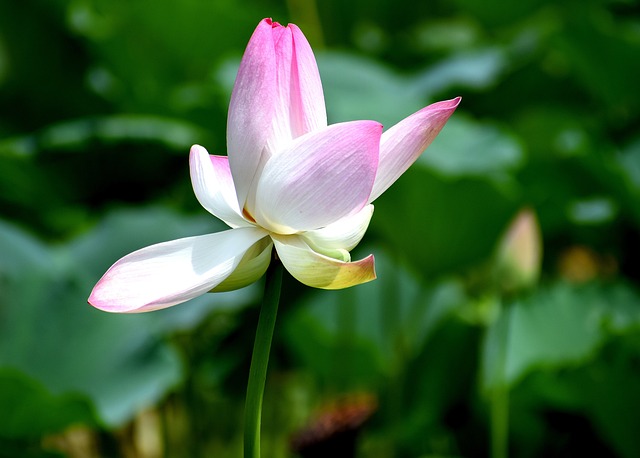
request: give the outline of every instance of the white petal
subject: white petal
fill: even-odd
[[[257,242],[268,234],[259,228],[248,227],[229,230],[207,235],[185,238],[153,245],[134,252],[120,259],[108,270],[94,288],[88,301],[97,308],[111,312],[140,312],[165,308],[186,301],[213,289],[231,274],[243,258],[244,254]]]
[[[374,207],[371,204],[366,206],[359,212],[354,215],[344,218],[332,224],[317,230],[304,232],[301,235],[310,246],[317,252],[332,256],[331,250],[340,250],[350,251],[358,244],[366,232],[373,214]]]
[[[228,158],[224,156],[210,156],[206,149],[198,145],[194,145],[191,149],[190,156],[190,168],[192,185],[196,196],[201,205],[212,214],[232,227],[249,226],[248,222],[242,217],[239,209],[229,165]]]
[[[367,282],[376,279],[373,255],[355,262],[342,261],[314,252],[304,241],[301,237],[296,235],[283,236],[271,234],[279,257],[285,267],[291,274],[295,278],[302,283],[312,287],[326,289],[341,289]]]

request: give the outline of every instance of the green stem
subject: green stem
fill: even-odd
[[[408,359],[405,345],[403,340],[406,332],[406,326],[402,326],[401,310],[398,306],[400,290],[400,273],[396,270],[389,270],[381,280],[381,322],[382,334],[391,347],[392,351],[392,356],[391,376],[389,382],[389,390],[387,394],[388,422],[390,429],[391,445],[388,450],[388,458],[395,458],[397,449],[395,445],[400,441],[401,432],[398,427],[402,422],[403,417],[402,410],[404,383],[404,371]],[[394,258],[394,262],[399,262],[399,258]]]
[[[492,426],[491,430],[492,442],[492,458],[507,458],[508,454],[508,433],[509,401],[509,390],[505,383],[501,383],[494,388],[491,397],[491,420]]]
[[[496,368],[495,381],[491,391],[491,406],[490,410],[491,414],[491,458],[507,458],[508,454],[509,416],[509,404],[510,388],[506,377],[507,349],[509,340],[510,326],[510,321],[509,317],[510,309],[505,309],[504,304],[504,298],[501,298],[501,303],[500,312],[502,316],[499,319],[493,326],[503,326],[498,329],[499,333],[499,353]]]
[[[283,273],[283,267],[280,261],[273,258],[267,272],[264,296],[259,318],[253,350],[246,396],[244,424],[244,458],[260,458],[260,434],[262,403],[272,338],[275,326]]]
[[[353,388],[355,361],[356,358],[354,337],[356,332],[357,314],[353,288],[343,290],[344,303],[339,304],[337,311],[337,319],[338,331],[337,344],[334,351],[336,352],[333,361],[331,380],[332,388],[336,389],[340,392],[347,392]]]

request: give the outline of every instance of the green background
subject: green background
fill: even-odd
[[[112,315],[92,309],[85,301],[93,285],[113,262],[126,253],[160,241],[217,231],[225,228],[196,203],[188,178],[188,150],[193,143],[203,144],[213,154],[225,154],[226,108],[240,56],[256,24],[264,17],[300,25],[317,55],[330,122],[373,118],[388,127],[431,102],[462,95],[462,103],[432,147],[377,203],[371,227],[353,257],[375,253],[379,279],[372,283],[336,293],[311,289],[285,278],[263,409],[263,457],[294,457],[290,439],[324,409],[345,398],[374,412],[359,433],[356,457],[429,457],[640,456],[640,288],[640,2],[631,0],[418,1],[408,0],[310,1],[154,0],[0,0],[0,457],[236,457],[241,455],[243,398],[263,282],[241,291],[205,296],[167,310],[141,315]],[[510,222],[522,207],[534,210],[541,228],[544,255],[539,281],[516,291],[502,289],[493,251]]]

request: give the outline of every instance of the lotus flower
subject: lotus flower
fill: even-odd
[[[205,209],[228,225],[231,229],[213,234],[184,238],[143,248],[120,259],[104,274],[91,293],[88,301],[97,308],[112,312],[141,312],[169,307],[211,291],[226,291],[241,288],[261,278],[271,261],[273,248],[289,273],[306,286],[328,289],[341,289],[375,279],[373,255],[352,262],[349,253],[363,237],[373,213],[372,202],[386,190],[417,158],[433,140],[458,105],[460,98],[433,104],[408,117],[383,133],[381,123],[365,120],[327,125],[324,97],[315,57],[302,31],[292,23],[286,27],[264,18],[253,33],[241,62],[230,102],[227,130],[228,156],[209,155],[203,146],[193,145],[190,154],[190,172],[195,195]]]

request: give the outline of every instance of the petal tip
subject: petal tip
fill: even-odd
[[[273,21],[274,20],[270,17],[269,17],[262,19],[258,24],[257,28],[258,28],[266,26],[271,28],[272,27],[279,25],[277,22]]]
[[[377,273],[375,267],[375,256],[372,254],[371,254],[365,259],[370,260],[370,261],[372,272],[371,280],[373,280],[377,279]]]
[[[196,144],[195,144],[191,146],[190,151],[190,156],[192,157],[199,154],[208,154],[208,151],[203,146]]]
[[[97,309],[105,312],[114,313],[120,313],[128,311],[121,308],[116,306],[115,307],[112,303],[103,301],[98,296],[100,295],[95,291],[99,288],[97,284],[96,286],[87,300],[88,304]]]
[[[450,104],[450,108],[455,109],[458,107],[462,100],[462,96],[458,96],[448,101]]]
[[[435,113],[440,112],[447,117],[451,115],[459,105],[463,97],[459,96],[452,99],[436,102],[424,108],[423,110],[433,112]]]
[[[104,283],[104,277],[95,285],[87,300],[88,304],[97,309],[105,312],[114,313],[128,313],[140,311],[143,307],[129,306],[118,304],[113,299],[108,297],[109,296],[108,285]]]

